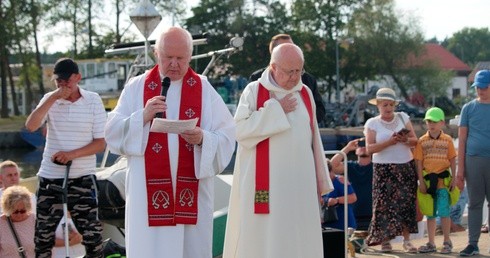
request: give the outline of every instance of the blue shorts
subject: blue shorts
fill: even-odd
[[[437,189],[436,193],[437,199],[435,208],[435,212],[436,216],[427,216],[428,219],[433,219],[437,217],[449,217],[450,213],[450,200],[449,191],[445,188],[439,188],[441,189]]]

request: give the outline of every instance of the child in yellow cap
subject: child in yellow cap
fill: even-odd
[[[417,250],[421,253],[427,253],[436,252],[435,240],[436,220],[437,215],[441,218],[441,225],[444,237],[443,246],[440,253],[447,254],[452,253],[452,243],[449,236],[451,223],[450,214],[451,199],[458,200],[455,195],[452,199],[449,192],[454,188],[454,183],[450,172],[456,170],[456,156],[457,156],[451,136],[444,133],[442,129],[445,124],[444,111],[437,107],[434,107],[427,110],[424,120],[428,129],[427,133],[420,137],[414,153],[414,157],[416,163],[419,181],[419,191],[418,198],[420,207],[423,214],[427,216],[427,228],[429,241]]]

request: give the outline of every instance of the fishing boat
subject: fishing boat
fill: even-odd
[[[45,143],[45,135],[44,128],[40,128],[37,130],[33,132],[28,131],[26,128],[22,128],[20,132],[20,137],[27,143],[33,147],[37,149],[41,149],[44,147]]]

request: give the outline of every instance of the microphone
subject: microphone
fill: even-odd
[[[170,83],[171,81],[169,77],[165,77],[164,79],[163,77],[161,84],[162,84],[161,91],[161,96],[165,96],[166,97],[168,89],[169,89]],[[163,112],[158,112],[157,114],[156,112],[155,118],[162,118],[163,116]]]

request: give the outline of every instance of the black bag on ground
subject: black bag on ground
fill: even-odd
[[[97,179],[99,219],[120,228],[124,228],[125,210],[125,201],[124,197],[125,181],[127,170],[127,160],[125,157],[121,156],[113,165],[102,170],[96,173]]]
[[[322,207],[323,213],[323,222],[326,223],[332,223],[338,221],[337,209],[337,206],[329,206],[325,203]]]
[[[125,218],[125,202],[120,195],[119,191],[113,183],[108,180],[98,180],[97,183],[98,190],[98,194],[99,218],[102,220],[117,220]]]
[[[109,238],[103,241],[103,253],[105,258],[125,258],[126,256],[126,252],[125,247],[122,246],[113,241],[113,240]]]

